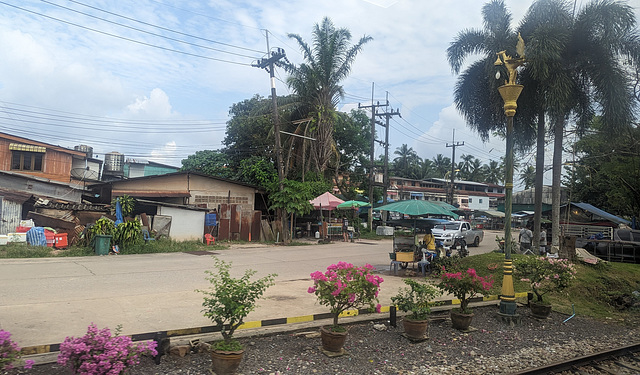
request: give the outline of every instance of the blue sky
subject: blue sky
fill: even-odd
[[[470,153],[484,162],[498,160],[504,153],[504,143],[498,139],[484,145],[474,132],[466,128],[451,102],[455,78],[446,62],[446,48],[460,30],[482,27],[481,8],[484,2],[476,0],[445,1],[371,0],[314,1],[138,0],[134,1],[80,0],[1,0],[0,5],[0,40],[3,56],[0,63],[0,130],[67,147],[82,144],[90,145],[101,158],[105,152],[118,151],[129,157],[152,160],[178,166],[181,159],[199,150],[220,148],[229,109],[232,104],[259,94],[266,97],[271,93],[267,72],[249,65],[266,52],[265,29],[269,34],[270,47],[283,47],[290,61],[300,63],[303,57],[287,33],[297,33],[310,42],[312,26],[328,15],[336,26],[349,28],[355,41],[365,34],[373,37],[357,58],[351,75],[343,84],[346,95],[339,108],[349,109],[360,103],[370,105],[372,81],[375,85],[375,100],[383,101],[388,90],[391,107],[400,110],[402,117],[392,121],[390,133],[391,153],[405,142],[424,158],[431,158],[439,153],[451,157],[451,148],[445,147],[455,129],[456,141],[465,141],[465,146],[457,149],[456,156]],[[522,18],[530,1],[506,1],[516,23]],[[277,90],[279,95],[288,93],[283,70],[277,70]]]

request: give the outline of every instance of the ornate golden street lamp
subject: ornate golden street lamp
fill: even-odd
[[[504,111],[507,118],[506,141],[506,162],[505,185],[505,244],[504,248],[505,254],[503,280],[500,298],[500,314],[504,320],[514,323],[519,321],[519,316],[516,311],[515,293],[513,283],[513,268],[511,256],[511,247],[512,243],[511,228],[512,199],[513,181],[513,147],[514,143],[513,126],[513,121],[516,111],[518,98],[524,86],[516,84],[517,68],[525,64],[524,51],[524,42],[519,33],[516,49],[519,58],[513,58],[507,55],[505,50],[497,53],[498,57],[494,65],[505,65],[509,78],[505,80],[505,84],[499,87],[498,89],[504,102]],[[501,78],[498,72],[496,78]]]

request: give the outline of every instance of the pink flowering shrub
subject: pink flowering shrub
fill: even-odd
[[[112,337],[110,331],[107,327],[99,331],[96,325],[92,323],[88,328],[86,335],[78,338],[68,337],[60,345],[60,353],[57,360],[58,364],[70,367],[75,374],[90,375],[118,375],[124,373],[126,369],[139,363],[139,357],[144,354],[157,355],[156,347],[157,343],[153,341],[149,342],[134,344],[130,337],[116,335]]]
[[[461,302],[460,311],[463,313],[471,313],[471,309],[468,308],[469,300],[474,297],[479,293],[483,293],[490,290],[493,284],[492,275],[485,277],[478,276],[474,268],[470,268],[466,270],[454,273],[450,273],[444,272],[441,276],[441,281],[438,285],[439,288],[454,295]]]
[[[574,265],[565,259],[531,256],[526,256],[516,260],[514,266],[516,274],[522,281],[529,282],[538,302],[544,303],[543,296],[547,293],[553,291],[562,291],[569,287],[576,274]]]
[[[21,363],[21,355],[20,351],[21,349],[16,343],[11,340],[11,333],[0,329],[0,370],[8,370],[13,369],[16,363]],[[34,361],[30,360],[24,360],[24,368],[29,369],[33,367]]]
[[[378,294],[380,290],[380,285],[383,281],[382,277],[372,274],[374,267],[368,264],[362,267],[356,267],[352,264],[344,262],[339,263],[328,266],[325,273],[317,271],[310,275],[315,284],[308,289],[308,293],[314,293],[317,297],[320,304],[330,307],[330,311],[333,316],[333,327],[338,326],[338,318],[340,314],[346,310],[368,305],[370,310],[380,312],[381,307],[379,303],[374,305],[374,302],[378,302]]]

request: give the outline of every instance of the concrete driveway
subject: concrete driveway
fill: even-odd
[[[210,254],[169,253],[161,254],[106,256],[67,258],[19,259],[0,260],[0,281],[2,288],[0,295],[0,328],[11,332],[14,340],[21,346],[28,346],[59,343],[67,336],[82,336],[92,321],[101,327],[114,328],[121,323],[123,335],[212,325],[201,313],[202,295],[194,290],[209,288],[203,271],[214,268]],[[235,245],[230,249],[217,252],[216,257],[233,262],[233,273],[240,275],[248,268],[257,270],[259,276],[277,272],[276,285],[268,289],[263,300],[246,321],[301,316],[328,312],[327,308],[318,304],[314,295],[306,293],[311,284],[309,274],[315,271],[324,271],[328,265],[340,261],[361,265],[368,263],[376,267],[384,278],[380,295],[381,305],[390,305],[390,299],[403,284],[401,275],[397,276],[389,273],[389,253],[392,249],[392,240],[371,241],[362,240],[354,243],[337,242],[332,244],[301,246]],[[488,232],[479,248],[470,248],[471,255],[490,251],[495,248],[495,234]]]

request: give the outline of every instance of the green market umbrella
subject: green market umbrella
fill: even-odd
[[[335,208],[340,209],[349,209],[349,208],[353,209],[370,206],[371,205],[367,202],[352,200],[350,200],[340,204]]]
[[[436,215],[449,216],[455,218],[459,216],[451,211],[445,209],[439,205],[429,201],[421,200],[406,200],[404,201],[400,201],[377,207],[376,210],[391,211],[414,216],[427,215]]]

